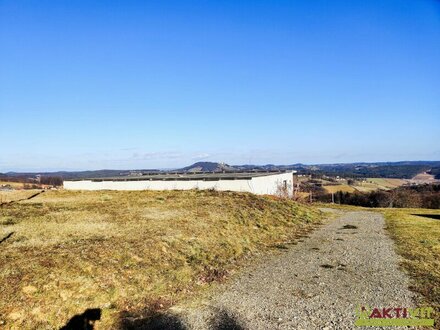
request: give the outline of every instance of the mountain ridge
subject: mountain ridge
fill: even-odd
[[[285,170],[295,170],[300,174],[311,174],[337,176],[361,177],[405,178],[409,179],[419,173],[426,172],[432,172],[438,179],[440,176],[440,161],[399,161],[397,162],[365,162],[345,163],[323,164],[306,164],[298,163],[287,165],[266,164],[262,165],[245,164],[241,165],[231,165],[220,162],[197,162],[191,165],[177,169],[171,170],[146,169],[128,170],[114,170],[110,169],[83,171],[30,172],[14,172],[0,173],[0,177],[16,177],[20,178],[33,177],[37,175],[48,176],[57,176],[67,179],[100,178],[118,176],[139,176],[146,173],[186,172],[186,173],[203,172],[221,172],[244,171],[262,171]]]

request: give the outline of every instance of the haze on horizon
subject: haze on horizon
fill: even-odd
[[[416,160],[440,160],[440,2],[432,0],[408,1],[293,1],[189,2],[86,1],[62,2],[33,0],[24,2],[5,0],[0,3],[0,172],[104,169],[177,168],[199,161],[221,161],[231,164],[272,164],[362,162]]]

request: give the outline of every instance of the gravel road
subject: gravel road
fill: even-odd
[[[360,304],[372,307],[414,307],[414,294],[407,289],[409,281],[406,275],[399,270],[398,265],[399,258],[394,251],[392,240],[386,235],[384,219],[381,214],[370,212],[347,212],[316,230],[307,238],[278,255],[269,257],[217,289],[196,308],[177,306],[171,310],[173,316],[163,317],[155,321],[157,328],[167,328],[166,323],[170,328],[185,329],[350,329],[357,328],[354,324],[356,317],[355,311]],[[156,328],[152,324],[147,328]]]

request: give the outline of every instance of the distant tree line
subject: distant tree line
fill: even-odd
[[[373,166],[350,164],[344,165],[322,165],[313,171],[308,168],[297,169],[299,174],[310,174],[314,177],[331,176],[339,176],[345,178],[361,179],[374,177],[375,178],[395,178],[410,179],[418,174],[429,170],[434,171],[433,175],[437,174],[440,179],[440,167],[432,168],[432,166],[420,164],[420,165],[412,164],[414,165],[377,165]]]
[[[4,176],[0,176],[1,177],[1,181],[6,182],[13,182],[22,183],[24,189],[37,189],[41,188],[41,185],[50,185],[55,187],[64,185],[63,184],[63,178],[59,176],[43,176],[35,178],[18,177],[6,176],[2,175]]]
[[[409,186],[399,187],[389,191],[378,190],[366,193],[356,192],[350,193],[341,191],[334,193],[333,198],[335,203],[342,204],[346,204],[365,207],[384,207],[407,208],[421,208],[440,209],[440,184],[424,184],[426,185]],[[321,192],[315,193],[314,198],[315,201],[326,202],[332,202],[332,194]]]
[[[28,182],[30,181],[24,178],[19,178],[11,177],[4,175],[2,176],[1,177],[1,181],[6,182],[21,182],[23,183]]]
[[[436,167],[432,168],[429,172],[430,174],[435,176],[435,179],[440,179],[440,167]]]

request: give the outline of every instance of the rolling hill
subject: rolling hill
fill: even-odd
[[[404,161],[400,162],[351,163],[327,164],[305,164],[277,165],[273,164],[259,165],[246,164],[242,165],[229,165],[224,163],[214,162],[197,162],[189,166],[169,171],[167,170],[150,169],[128,170],[113,170],[109,169],[90,171],[77,171],[39,172],[28,172],[24,173],[16,172],[0,173],[0,176],[14,178],[26,178],[35,177],[36,175],[61,177],[67,179],[97,178],[136,175],[140,175],[153,172],[183,172],[187,173],[198,172],[220,172],[243,171],[254,171],[261,170],[265,171],[282,170],[295,170],[300,174],[308,174],[334,176],[358,178],[385,178],[410,179],[420,173],[427,172],[436,176],[436,178],[440,178],[440,161]]]

